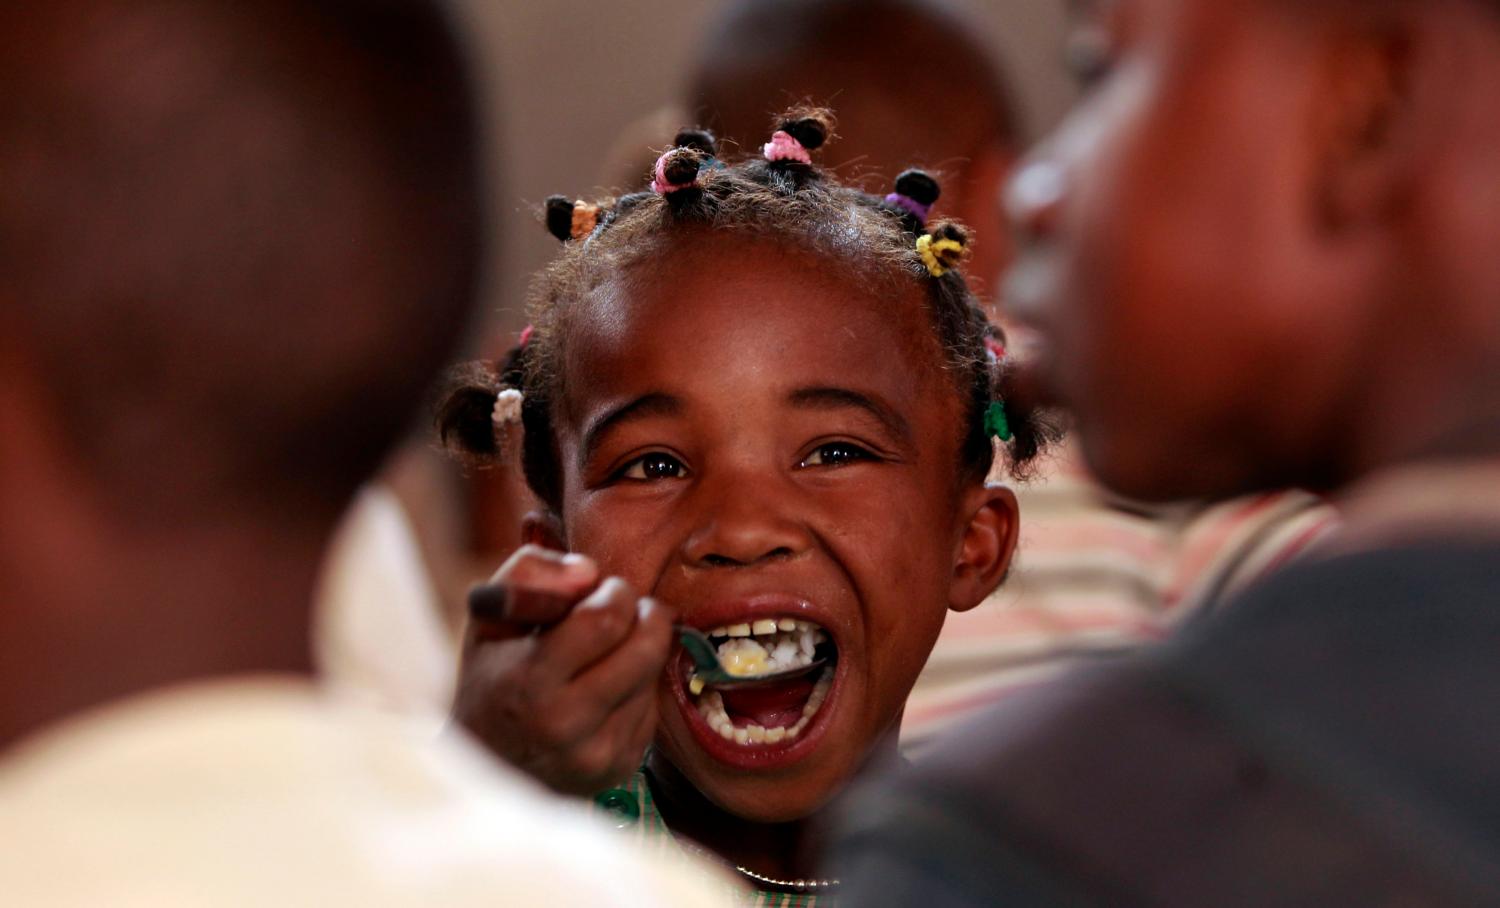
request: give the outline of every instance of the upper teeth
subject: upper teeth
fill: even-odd
[[[788,632],[801,629],[820,630],[819,626],[811,622],[782,617],[778,619],[758,619],[752,623],[748,622],[716,627],[706,632],[709,637],[747,637],[753,635],[764,635],[776,633],[777,631]]]

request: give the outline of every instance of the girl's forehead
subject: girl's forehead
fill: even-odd
[[[690,339],[703,343],[821,347],[830,358],[844,351],[862,350],[911,357],[914,368],[929,357],[936,363],[941,354],[918,284],[870,280],[845,266],[793,251],[751,243],[725,249],[695,250],[690,254],[640,266],[622,278],[600,285],[580,307],[565,343],[590,356],[624,354]]]
[[[682,385],[741,383],[761,385],[844,379],[922,390],[944,375],[943,355],[918,283],[871,282],[816,257],[758,244],[741,244],[736,250],[710,255],[704,251],[638,267],[624,280],[605,282],[577,307],[564,339],[564,385],[575,404],[580,394],[611,393],[616,386],[652,383]]]

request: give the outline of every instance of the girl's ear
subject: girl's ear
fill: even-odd
[[[966,494],[963,504],[969,517],[957,549],[948,605],[954,611],[966,611],[976,606],[998,587],[1008,572],[1017,543],[1019,528],[1019,507],[1013,491],[1001,486],[985,485]]]
[[[529,511],[524,517],[522,523],[522,539],[523,543],[566,553],[567,549],[560,518],[549,509]]]

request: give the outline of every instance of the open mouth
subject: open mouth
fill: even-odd
[[[827,630],[810,621],[783,617],[716,627],[706,631],[728,673],[743,676],[805,669],[822,660],[821,670],[752,685],[715,687],[692,675],[691,664],[683,662],[683,692],[702,723],[700,739],[716,737],[732,748],[765,752],[784,750],[806,735],[829,700],[836,676],[837,648]]]

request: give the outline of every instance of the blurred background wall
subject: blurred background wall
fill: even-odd
[[[462,0],[462,7],[489,61],[491,81],[489,104],[499,126],[505,158],[500,164],[495,202],[503,216],[499,256],[489,292],[490,330],[515,331],[524,324],[523,306],[527,278],[556,252],[556,241],[540,229],[535,207],[552,192],[585,197],[604,180],[605,161],[614,142],[625,126],[679,98],[697,38],[724,0]],[[1072,96],[1061,62],[1065,0],[973,0],[963,6],[1004,60],[1030,135],[1036,135],[1060,116]]]

